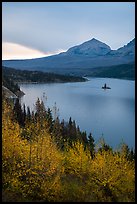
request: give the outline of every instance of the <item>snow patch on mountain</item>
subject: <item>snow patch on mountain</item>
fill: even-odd
[[[65,54],[68,55],[84,55],[93,57],[105,55],[109,52],[110,52],[111,48],[109,46],[94,38],[81,44],[73,47],[69,49],[68,50]]]

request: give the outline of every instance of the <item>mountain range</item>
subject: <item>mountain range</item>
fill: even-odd
[[[70,48],[65,52],[58,54],[46,57],[40,58],[21,60],[3,60],[2,63],[3,66],[19,69],[26,70],[36,70],[46,72],[52,72],[60,74],[67,74],[83,76],[84,75],[90,75],[90,71],[93,72],[93,70],[105,67],[109,67],[113,66],[113,68],[116,66],[121,65],[128,65],[132,64],[133,65],[135,61],[135,38],[126,45],[123,46],[116,50],[112,50],[108,45],[94,38],[81,44]],[[123,67],[124,70],[124,66]]]

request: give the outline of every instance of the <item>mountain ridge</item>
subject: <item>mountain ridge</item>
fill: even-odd
[[[135,38],[128,43],[122,47],[121,47],[116,50],[111,50],[111,48],[106,44],[94,38],[90,40],[83,43],[79,45],[74,46],[70,48],[65,52],[64,52],[54,55],[46,57],[32,59],[22,60],[3,60],[2,63],[3,66],[25,70],[35,70],[47,72],[50,72],[66,74],[75,74],[79,75],[81,69],[86,71],[86,69],[94,68],[98,67],[107,66],[111,66],[116,65],[133,63],[135,60]]]

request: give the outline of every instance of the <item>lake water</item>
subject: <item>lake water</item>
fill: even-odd
[[[70,116],[76,121],[76,124],[80,126],[80,129],[89,133],[91,132],[96,142],[103,136],[106,142],[114,148],[117,148],[122,141],[129,145],[130,148],[135,146],[135,82],[133,81],[116,79],[102,78],[89,78],[89,81],[85,82],[65,83],[39,84],[20,84],[21,89],[25,94],[22,98],[22,104],[24,103],[32,109],[34,109],[34,105],[38,97],[44,101],[46,107],[50,107],[53,111],[54,115],[54,107],[56,102],[56,107],[60,110],[56,113],[59,115],[60,120],[65,119],[67,122]],[[112,89],[105,90],[101,89],[105,82]]]

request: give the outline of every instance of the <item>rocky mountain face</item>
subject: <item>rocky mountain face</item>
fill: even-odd
[[[53,55],[48,57],[34,59],[24,60],[3,60],[2,65],[5,66],[18,69],[33,70],[37,70],[47,72],[53,72],[61,74],[66,74],[81,75],[86,74],[86,70],[87,70],[98,67],[111,66],[117,65],[124,64],[134,63],[135,59],[135,39],[134,39],[127,44],[120,48],[116,50],[112,50],[109,46],[102,42],[94,38],[81,44],[73,47],[64,52],[57,55]]]

